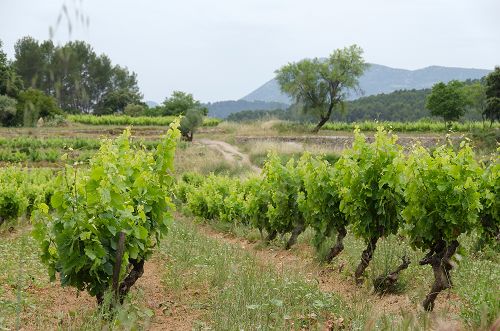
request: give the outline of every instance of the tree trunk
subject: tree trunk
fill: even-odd
[[[320,121],[312,131],[312,133],[317,133],[321,128],[329,119],[329,117],[321,117]]]
[[[303,220],[301,220],[295,227],[292,232],[291,236],[288,241],[286,245],[285,244],[285,249],[290,249],[296,242],[297,238],[305,229],[305,221]]]
[[[337,233],[338,231],[336,244],[332,247],[329,253],[326,258],[326,261],[329,263],[339,254],[343,251],[344,248],[343,241],[347,233],[346,228],[343,226],[337,230]]]
[[[421,265],[430,264],[433,270],[434,276],[434,282],[431,289],[422,304],[426,311],[432,311],[434,307],[434,302],[439,293],[444,290],[450,288],[452,284],[450,276],[450,271],[452,268],[451,259],[459,244],[455,239],[449,246],[443,247],[445,245],[437,245],[440,249],[434,251],[432,255],[427,254],[426,258],[419,262]]]
[[[376,244],[379,238],[380,237],[375,237],[377,238],[372,238],[368,244],[366,249],[362,252],[361,260],[355,272],[355,278],[356,282],[358,285],[362,283],[362,276],[365,270],[368,266],[373,256],[373,253],[376,247]]]
[[[332,101],[329,105],[327,113],[325,116],[320,116],[320,121],[312,131],[312,133],[317,133],[321,128],[330,118],[333,110],[334,104]]]

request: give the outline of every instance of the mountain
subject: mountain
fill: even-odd
[[[149,108],[153,108],[159,105],[158,103],[154,101],[149,100],[144,102],[146,103],[146,104]]]
[[[244,111],[261,110],[266,110],[285,109],[289,106],[285,103],[276,102],[254,101],[238,100],[236,101],[230,100],[226,101],[222,101],[211,103],[204,104],[202,105],[208,108],[208,114],[210,117],[225,118],[232,113]]]
[[[362,95],[354,92],[350,93],[349,99],[353,100],[363,96],[368,96],[383,93],[390,93],[394,91],[403,89],[407,90],[429,88],[436,83],[441,81],[446,82],[453,80],[479,79],[488,74],[492,70],[449,67],[435,66],[431,66],[416,70],[398,69],[376,64],[371,64],[359,81],[361,89],[364,93]],[[240,99],[247,101],[255,101],[257,100],[271,102],[271,101],[290,104],[292,103],[291,99],[286,95],[282,93],[276,80],[272,79],[262,86]]]
[[[371,121],[375,120],[382,121],[415,121],[432,118],[430,111],[425,107],[427,98],[431,91],[430,87],[424,89],[398,90],[387,94],[383,93],[359,98],[355,100],[347,101],[345,105],[345,112],[340,112],[338,109],[333,112],[331,119],[335,121],[343,121],[351,123],[357,121]],[[226,120],[239,122],[242,121],[252,121],[269,118],[272,118],[302,122],[313,121],[317,121],[316,117],[304,114],[294,107],[287,110],[260,110],[236,112],[229,115]],[[482,110],[475,105],[469,107],[464,115],[464,119],[471,120],[481,120],[481,114]],[[478,83],[480,80],[467,80],[464,84],[471,84]]]

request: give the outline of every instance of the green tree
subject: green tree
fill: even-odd
[[[19,94],[17,108],[18,113],[23,115],[23,126],[35,126],[39,118],[49,119],[54,117],[56,115],[62,115],[63,111],[58,107],[55,98],[52,97],[45,94],[40,90],[29,88]]]
[[[496,66],[494,71],[487,75],[486,80],[486,106],[482,115],[490,121],[491,125],[495,120],[500,121],[500,67]]]
[[[361,260],[355,272],[356,281],[361,283],[363,273],[368,266],[373,256],[378,241],[381,237],[397,233],[400,223],[400,213],[403,202],[401,191],[397,188],[401,168],[394,163],[402,154],[402,148],[397,142],[398,137],[379,127],[372,143],[367,142],[367,138],[356,129],[354,133],[354,141],[352,147],[344,151],[341,157],[334,166],[340,199],[339,208],[352,226],[352,232],[363,239],[367,245],[361,256]]]
[[[194,133],[195,133],[197,128],[203,124],[203,114],[201,110],[196,108],[192,108],[187,110],[185,114],[181,120],[179,128],[183,138],[188,141],[192,141]]]
[[[118,90],[114,90],[106,93],[101,101],[96,107],[94,113],[97,115],[107,115],[115,113],[123,113],[127,105],[132,104],[141,104],[141,96],[134,93],[127,89],[120,89]]]
[[[480,82],[473,82],[475,83],[468,84],[463,87],[464,92],[468,98],[469,112],[469,116],[474,116],[481,115],[484,123],[484,119],[485,121],[484,113],[486,106],[486,90],[485,85]]]
[[[15,98],[23,88],[23,83],[21,77],[17,73],[15,69],[8,60],[6,54],[2,49],[3,44],[0,39],[0,95],[6,95]]]
[[[351,45],[351,46],[336,50],[325,60],[315,58],[311,60],[307,59],[294,63],[290,63],[282,67],[276,71],[276,78],[282,91],[292,96],[297,104],[301,105],[304,111],[318,116],[320,120],[313,132],[317,132],[330,118],[335,107],[342,106],[349,89],[355,89],[359,88],[358,79],[363,73],[367,66],[362,56],[363,51],[358,45]]]
[[[208,108],[202,107],[200,101],[194,99],[192,94],[180,91],[174,91],[170,98],[166,98],[162,105],[163,110],[161,115],[182,115],[186,114],[189,109],[200,109],[203,115],[208,115]]]
[[[139,101],[143,98],[139,91],[136,74],[123,67],[112,64],[110,59],[105,54],[97,55],[90,45],[82,41],[69,42],[61,46],[54,46],[51,41],[39,42],[31,37],[24,37],[15,44],[15,56],[14,67],[22,78],[24,85],[38,89],[56,98],[60,108],[70,112],[79,113],[108,113],[122,111],[128,102],[122,106],[116,102],[109,106],[117,90],[122,95],[124,90],[129,95],[134,95],[130,99]]]
[[[421,265],[429,265],[433,268],[434,282],[431,290],[423,302],[424,310],[432,310],[437,296],[440,292],[452,286],[450,272],[453,266],[452,258],[459,246],[458,238],[461,234],[470,232],[477,227],[479,213],[483,207],[481,203],[481,192],[492,193],[481,189],[481,179],[483,170],[478,162],[471,147],[463,141],[458,151],[448,146],[440,146],[432,154],[425,148],[418,146],[412,150],[407,158],[399,158],[395,163],[401,172],[399,185],[405,201],[401,214],[406,224],[405,229],[411,246],[429,251],[419,263]]]
[[[124,109],[124,114],[126,115],[135,117],[136,116],[142,116],[144,113],[146,109],[147,108],[143,105],[142,104],[130,103]]]
[[[17,101],[14,99],[5,95],[0,95],[0,126],[15,126],[17,117],[17,106],[16,108]]]
[[[439,116],[443,118],[447,126],[451,121],[455,121],[465,114],[466,108],[470,103],[464,90],[464,84],[455,80],[453,80],[446,84],[442,82],[433,85],[431,93],[427,98],[426,104],[426,108],[430,110],[432,116]]]
[[[14,66],[17,72],[21,77],[26,87],[31,87],[40,89],[46,92],[49,92],[50,78],[50,65],[52,58],[52,53],[54,49],[54,45],[51,41],[47,41],[40,44],[37,40],[32,37],[27,36],[18,40],[14,46],[15,56]]]

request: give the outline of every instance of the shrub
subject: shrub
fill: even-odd
[[[15,126],[17,119],[17,101],[14,99],[4,95],[0,95],[0,125],[5,126]]]
[[[19,94],[17,108],[19,114],[23,114],[23,118],[22,122],[24,126],[35,126],[39,118],[50,119],[57,115],[61,115],[63,113],[61,109],[58,108],[55,98],[45,95],[42,91],[31,88],[25,91],[24,91]]]

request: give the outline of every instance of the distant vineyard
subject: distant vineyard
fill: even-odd
[[[192,214],[207,219],[217,219],[223,222],[240,222],[257,228],[262,234],[267,233],[267,241],[290,233],[286,248],[292,247],[298,237],[308,226],[315,232],[315,244],[319,245],[332,236],[337,236],[336,245],[331,248],[327,259],[331,260],[343,250],[343,240],[348,229],[365,241],[366,245],[355,273],[356,280],[360,280],[372,258],[379,239],[390,234],[405,234],[413,248],[428,251],[427,255],[420,261],[421,265],[430,265],[434,271],[435,279],[432,290],[423,303],[425,310],[432,310],[437,293],[451,286],[449,271],[452,267],[452,258],[459,245],[457,238],[462,234],[474,231],[480,232],[485,240],[492,240],[499,235],[499,225],[500,163],[497,155],[485,165],[477,162],[474,153],[468,144],[463,142],[457,152],[451,146],[440,146],[432,153],[420,146],[416,146],[408,153],[403,153],[403,148],[397,144],[397,138],[379,129],[373,142],[369,143],[364,135],[356,132],[353,147],[344,151],[340,159],[333,165],[326,161],[306,154],[297,162],[293,159],[284,165],[277,156],[272,156],[267,160],[261,175],[245,180],[234,178],[214,176],[204,177],[194,174],[185,175],[177,186],[176,195]],[[396,281],[398,273],[411,263],[403,258],[403,263],[392,274],[391,278],[382,278],[382,283],[388,282],[387,286]]]
[[[483,123],[479,121],[473,121],[461,123],[457,122],[452,123],[450,128],[448,129],[443,122],[435,121],[398,122],[392,122],[364,121],[362,122],[352,122],[354,123],[337,122],[327,123],[323,128],[327,130],[341,130],[352,131],[357,126],[363,131],[376,131],[379,126],[383,126],[395,132],[424,132],[428,131],[435,132],[444,132],[450,130],[456,132],[465,132],[474,129],[483,129]],[[496,121],[493,125],[494,128],[500,128],[500,123]],[[490,123],[485,123],[484,126],[488,128]]]
[[[101,116],[87,115],[68,115],[68,120],[72,122],[90,125],[124,125],[147,126],[166,126],[172,123],[176,116],[151,117],[144,116],[134,117],[123,115],[116,116],[114,115]],[[221,120],[214,118],[205,118],[203,124],[205,127],[217,126]]]
[[[54,190],[53,181],[54,175],[54,171],[47,169],[25,169],[17,167],[9,167],[7,168],[0,168],[0,224],[7,220],[14,220],[19,217],[29,215],[38,203],[48,203]]]
[[[0,162],[9,162],[13,163],[22,162],[38,162],[42,161],[53,162],[61,161],[63,155],[68,154],[67,162],[80,161],[87,161],[96,151],[100,147],[101,141],[95,138],[63,138],[59,137],[49,138],[25,137],[4,138],[0,137]],[[141,145],[148,149],[155,149],[160,140],[132,140],[133,145]]]

